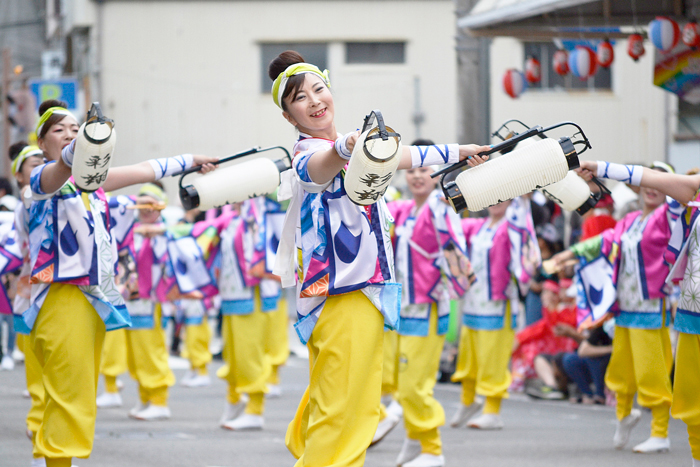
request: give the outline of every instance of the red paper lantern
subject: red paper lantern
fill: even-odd
[[[636,62],[645,52],[644,45],[644,41],[643,37],[639,34],[631,34],[628,39],[628,53]]]
[[[603,67],[608,68],[612,63],[614,59],[614,51],[612,45],[608,39],[598,44],[597,48],[596,53],[598,64]]]
[[[532,56],[526,60],[525,69],[525,77],[528,83],[532,84],[537,83],[541,80],[541,65],[539,61],[536,57]]]
[[[555,51],[553,55],[553,68],[556,73],[561,76],[565,76],[569,73],[568,56],[568,52],[564,49],[560,49]]]
[[[512,98],[516,98],[526,90],[527,86],[527,82],[523,73],[515,69],[510,69],[505,72],[503,79],[503,83],[504,91]]]
[[[682,36],[683,43],[692,48],[696,48],[700,47],[700,28],[697,22],[692,21],[683,26]]]

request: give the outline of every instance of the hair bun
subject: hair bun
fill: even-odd
[[[49,99],[42,102],[39,108],[39,116],[41,117],[49,108],[56,107],[60,107],[67,108],[68,104],[63,101],[53,99]]]
[[[304,63],[305,61],[303,57],[297,52],[290,49],[279,54],[276,58],[272,60],[268,68],[268,75],[273,81],[285,70],[291,65],[298,63]]]

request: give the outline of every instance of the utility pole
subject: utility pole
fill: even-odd
[[[465,30],[457,29],[456,34],[456,46],[458,65],[458,90],[460,105],[459,112],[458,142],[463,143],[490,144],[491,140],[490,103],[490,39],[472,37]],[[476,0],[455,0],[457,19],[466,15],[478,1]]]
[[[423,111],[422,111],[420,95],[421,91],[421,83],[420,76],[414,76],[414,112],[412,118],[412,120],[415,126],[415,138],[418,139],[422,138],[421,127],[422,124],[425,120],[425,115]]]
[[[7,155],[9,150],[10,142],[9,106],[9,104],[7,97],[10,90],[10,86],[11,52],[9,48],[3,48],[2,53],[2,59],[3,63],[2,70],[2,97],[2,153],[0,157],[3,161],[3,175],[8,176],[10,175],[11,169],[9,159]]]

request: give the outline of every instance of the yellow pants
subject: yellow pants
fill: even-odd
[[[631,413],[636,392],[639,405],[650,408],[652,413],[651,436],[666,438],[672,400],[672,389],[669,375],[673,361],[670,339],[668,328],[652,329],[639,329],[616,326],[613,341],[612,353],[605,377],[605,383],[617,396],[616,414],[619,421]]]
[[[267,382],[271,376],[272,367],[269,359],[265,353],[268,318],[261,310],[259,292],[257,287],[254,296],[254,311],[246,315],[224,315],[222,331],[225,346],[223,356],[229,369],[225,377],[228,382],[228,388],[227,399],[230,404],[238,403],[242,394],[246,393],[250,396],[245,412],[249,414],[262,415],[264,408],[264,394],[268,392]]]
[[[45,404],[45,393],[42,380],[42,369],[36,357],[31,344],[31,340],[29,335],[17,334],[17,346],[24,354],[25,358],[24,362],[25,366],[26,382],[27,389],[31,398],[31,406],[26,419],[27,427],[34,435],[38,432],[43,416]]]
[[[476,394],[487,397],[483,412],[494,414],[500,413],[501,400],[508,397],[508,389],[512,380],[508,366],[511,356],[515,333],[511,327],[511,320],[510,305],[507,306],[503,329],[497,330],[475,330],[462,325],[456,370],[452,377],[453,382],[461,381],[462,387],[462,393],[461,400],[464,405],[469,405],[474,402]]]
[[[140,400],[142,404],[151,404],[161,406],[167,406],[168,394],[168,388],[175,383],[175,378],[168,364],[168,350],[166,344],[165,332],[161,326],[161,305],[156,303],[153,329],[126,330],[127,354],[127,364],[130,375],[138,382]]]
[[[42,370],[42,380],[45,391],[45,407],[41,424],[35,439],[34,450],[35,457],[46,457],[47,465],[70,465],[70,457],[87,458],[92,450],[95,429],[97,384],[105,327],[103,322],[77,286],[58,283],[53,283],[50,288],[43,306],[40,310],[30,336],[33,349]]]
[[[399,334],[395,331],[386,331],[384,336],[383,357],[382,388],[381,387],[382,396],[387,395],[394,396],[398,389],[399,355]]]
[[[680,332],[676,352],[676,362],[673,399],[671,412],[674,417],[682,420],[687,425],[691,450],[694,459],[700,460],[700,395],[697,391],[700,387],[700,335]]]
[[[211,331],[207,317],[208,316],[204,316],[201,323],[197,325],[187,325],[185,332],[185,344],[187,356],[190,362],[191,369],[195,371],[200,375],[207,375],[207,364],[213,359],[209,347],[211,336]]]
[[[423,453],[442,455],[442,445],[439,429],[445,422],[445,414],[442,406],[433,396],[433,392],[445,339],[444,335],[437,335],[437,307],[433,306],[431,310],[430,323],[428,335],[424,337],[399,335],[399,352],[401,363],[398,374],[398,384],[399,400],[404,410],[404,422],[408,438],[420,441]]]
[[[108,332],[105,337],[100,366],[100,373],[104,375],[105,383],[105,391],[109,393],[117,393],[118,389],[116,381],[118,376],[127,371],[127,358],[126,329],[120,329],[114,331]]]
[[[379,420],[379,405],[381,392],[383,331],[383,317],[360,290],[346,294],[328,297],[308,343],[310,370],[310,382],[301,400],[294,418],[288,427],[285,441],[289,450],[298,460],[294,467],[358,467],[363,466],[367,449],[376,431]]]
[[[264,313],[268,321],[267,326],[265,352],[272,366],[271,375],[268,381],[269,384],[276,385],[280,384],[278,368],[286,363],[290,352],[289,345],[287,303],[286,299],[281,299],[278,303],[278,310],[270,311]]]

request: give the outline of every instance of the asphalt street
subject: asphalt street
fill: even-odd
[[[293,356],[282,370],[282,397],[266,401],[265,430],[258,432],[232,432],[219,428],[217,423],[223,409],[226,384],[213,376],[221,362],[215,362],[209,369],[214,381],[210,387],[194,389],[175,386],[171,389],[170,406],[173,415],[170,421],[142,422],[129,419],[126,412],[137,402],[137,384],[126,375],[122,375],[124,407],[98,411],[94,449],[90,458],[73,460],[78,467],[169,466],[256,466],[294,466],[294,460],[284,445],[285,432],[305,387],[308,376],[308,361],[303,358]],[[482,432],[475,430],[442,428],[446,466],[492,467],[507,466],[691,466],[691,459],[685,426],[681,421],[670,420],[671,453],[648,455],[632,454],[631,447],[649,437],[650,414],[645,411],[641,421],[632,434],[628,448],[620,452],[611,447],[615,424],[614,409],[607,407],[573,405],[565,401],[549,402],[532,400],[518,393],[503,403],[502,414],[506,425],[504,431]],[[19,363],[15,370],[0,372],[0,467],[29,467],[31,459],[31,444],[25,436],[24,418],[30,402],[22,397],[25,379],[23,366]],[[369,467],[393,467],[404,437],[403,428],[400,424],[378,445],[369,449],[365,465]],[[459,387],[452,384],[438,384],[435,395],[445,408],[448,420],[459,403]],[[185,374],[186,363],[180,359],[173,359],[171,364],[178,379]]]

